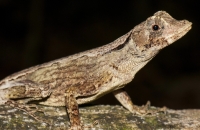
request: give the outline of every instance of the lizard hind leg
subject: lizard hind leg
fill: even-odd
[[[31,81],[32,80],[24,80],[20,81],[16,81],[16,83],[14,83],[13,82],[12,87],[10,87],[4,90],[7,91],[7,97],[10,99],[16,99],[29,98],[31,98],[27,100],[27,102],[31,100],[30,99],[34,100],[38,100],[46,97],[50,95],[51,93],[51,86],[45,85]]]
[[[25,112],[36,120],[41,122],[41,121],[46,123],[46,122],[38,118],[34,113],[39,111],[37,106],[34,104],[26,104],[29,102],[33,100],[40,100],[50,95],[51,93],[51,88],[50,86],[46,86],[29,80],[23,80],[21,81],[11,82],[10,85],[12,86],[2,89],[0,89],[0,94],[3,94],[1,95],[0,96],[0,103],[3,104],[10,106],[23,111]],[[47,124],[49,124],[48,122]]]
[[[32,100],[39,100],[48,96],[51,94],[51,88],[50,86],[46,86],[38,83],[36,83],[30,80],[22,80],[20,81],[9,81],[3,84],[1,84],[0,89],[0,105],[6,104],[5,103],[9,100],[16,100],[20,102],[21,103],[25,104]]]
[[[50,123],[45,120],[38,118],[35,114],[35,112],[39,111],[37,106],[34,104],[27,104],[29,105],[25,104],[21,104],[17,102],[12,100],[9,100],[4,104],[9,106],[25,112],[26,113],[37,121],[39,122],[43,122],[49,125],[52,125]]]

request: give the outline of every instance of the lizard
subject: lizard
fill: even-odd
[[[24,110],[26,105],[31,101],[36,100],[41,104],[49,106],[66,106],[66,110],[70,121],[70,130],[82,130],[84,127],[80,119],[78,105],[87,103],[97,99],[106,94],[112,92],[116,98],[126,109],[135,114],[144,114],[148,112],[148,110],[141,109],[140,107],[133,104],[129,95],[124,89],[124,86],[133,80],[136,73],[148,63],[151,59],[157,55],[160,50],[173,43],[182,37],[191,29],[192,23],[186,20],[176,20],[165,11],[157,11],[155,14],[136,26],[131,30],[129,32],[110,43],[96,48],[65,57],[39,65],[26,69],[8,76],[0,81],[0,105],[9,105]],[[31,113],[27,109],[27,113],[31,115]]]

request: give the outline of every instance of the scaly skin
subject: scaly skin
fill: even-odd
[[[24,109],[22,104],[24,104],[32,100],[38,100],[40,104],[52,106],[66,106],[71,125],[71,130],[81,130],[83,127],[80,120],[78,108],[78,104],[82,104],[90,102],[110,92],[112,92],[120,103],[131,112],[137,114],[144,114],[149,112],[141,108],[134,106],[129,96],[123,89],[125,85],[132,81],[136,73],[148,63],[160,50],[176,41],[186,34],[191,28],[192,23],[191,23],[186,20],[179,21],[172,18],[169,14],[164,11],[159,11],[145,21],[135,27],[130,31],[113,42],[98,48],[90,50],[53,61],[24,70],[7,77],[0,82],[0,104],[7,104],[12,106],[16,106],[20,109]],[[21,98],[19,102],[11,100],[19,98]],[[39,100],[44,98],[48,98],[44,102]],[[16,104],[21,103],[19,106],[11,104]]]

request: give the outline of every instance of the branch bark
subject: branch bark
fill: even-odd
[[[91,128],[106,130],[141,130],[162,129],[200,129],[200,110],[173,110],[167,109],[167,113],[159,113],[154,115],[150,115],[142,116],[134,115],[125,109],[121,106],[97,105],[94,106],[80,107],[81,120],[85,126],[88,126],[95,122],[98,123]],[[38,105],[39,110],[44,112],[36,112],[35,115],[41,119],[45,120],[47,122],[52,124],[51,126],[45,123],[36,120],[24,112],[17,109],[6,106],[0,106],[0,129],[8,129],[6,130],[18,129],[22,130],[27,129],[33,129],[44,130],[48,129],[59,130],[68,129],[70,124],[69,125],[69,120],[66,114],[65,107],[50,107]],[[153,107],[153,109],[159,109],[154,107]],[[85,129],[90,129],[89,127]]]

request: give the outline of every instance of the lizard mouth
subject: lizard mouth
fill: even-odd
[[[168,40],[167,39],[168,43],[169,44],[170,44],[174,42],[184,36],[192,27],[192,23],[188,21],[183,21],[185,22],[185,26],[184,26],[176,31],[178,32],[176,33],[175,34],[170,36],[167,38]]]
[[[178,33],[179,36],[181,37],[185,35],[192,27],[191,25],[193,24],[191,22],[190,25],[185,27],[185,28]]]

